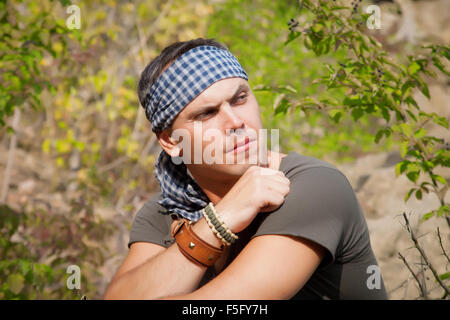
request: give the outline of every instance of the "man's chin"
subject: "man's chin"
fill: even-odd
[[[256,165],[257,164],[253,164],[247,162],[247,163],[224,164],[216,164],[214,165],[214,169],[225,174],[236,176],[241,176],[252,166]]]

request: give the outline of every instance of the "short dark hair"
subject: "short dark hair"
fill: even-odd
[[[206,45],[214,46],[226,50],[230,51],[225,45],[213,39],[198,38],[192,40],[181,42],[176,42],[163,49],[162,52],[147,65],[141,74],[138,86],[138,95],[140,103],[143,107],[146,95],[150,92],[150,89],[162,72],[165,66],[176,59],[184,53],[197,46]]]

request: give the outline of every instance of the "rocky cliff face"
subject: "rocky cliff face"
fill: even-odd
[[[397,153],[371,155],[358,159],[355,163],[341,167],[353,185],[359,199],[365,212],[371,236],[372,245],[379,262],[391,299],[413,299],[419,296],[418,286],[412,276],[398,256],[398,252],[402,253],[430,292],[430,298],[439,298],[442,292],[430,271],[425,269],[424,277],[421,273],[423,263],[404,226],[403,211],[408,215],[421,244],[425,249],[432,264],[439,273],[449,272],[450,266],[440,248],[437,236],[437,227],[440,228],[444,248],[450,253],[450,227],[443,218],[433,218],[423,223],[417,222],[423,214],[439,207],[439,201],[435,194],[425,194],[421,201],[412,196],[405,204],[403,198],[413,185],[405,176],[395,177],[395,165],[400,159]],[[401,50],[409,50],[409,44],[450,43],[450,1],[446,0],[422,1],[396,0],[391,3],[381,3],[382,28],[376,36],[393,55]],[[450,78],[441,76],[436,79],[428,80],[432,100],[428,100],[418,92],[414,98],[425,112],[435,112],[450,119]],[[450,132],[444,128],[431,123],[425,128],[428,134],[450,141]],[[440,168],[437,172],[450,182],[450,168]],[[449,203],[450,193],[446,194],[445,202]]]
[[[411,267],[419,273],[419,279],[421,279],[421,258],[404,226],[405,222],[401,213],[406,213],[421,245],[424,249],[432,264],[440,275],[450,269],[439,245],[437,234],[437,228],[439,226],[444,247],[450,252],[449,239],[450,229],[445,219],[436,217],[419,224],[419,220],[423,214],[439,207],[438,198],[433,194],[425,194],[421,201],[412,196],[406,204],[403,199],[413,184],[404,176],[395,177],[395,164],[401,159],[397,153],[366,155],[351,164],[338,166],[351,183],[365,214],[370,234],[372,247],[379,263],[383,278],[391,299],[414,299],[420,296],[417,286],[412,276],[397,254],[400,253],[405,257]],[[442,295],[442,291],[429,270],[425,270],[424,279],[430,298],[438,298]],[[439,174],[450,180],[450,170],[439,170]],[[450,202],[450,193],[447,193],[446,202]]]

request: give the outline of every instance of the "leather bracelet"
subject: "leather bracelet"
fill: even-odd
[[[191,228],[192,222],[186,219],[182,219],[175,227],[172,233],[172,237],[174,237],[180,251],[184,255],[190,260],[198,265],[208,267],[214,265],[224,251],[224,246],[217,248],[204,241],[195,234]]]

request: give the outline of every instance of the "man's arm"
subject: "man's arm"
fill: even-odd
[[[221,299],[225,300],[242,299],[266,300],[289,299],[295,295],[305,284],[319,265],[327,250],[318,244],[303,238],[285,235],[270,235],[254,237],[233,261],[222,273],[197,290],[189,294],[168,296],[161,299],[178,299],[195,300],[193,299],[210,300]]]
[[[334,261],[344,230],[352,227],[351,221],[358,219],[357,199],[350,184],[344,175],[335,168],[313,167],[303,171],[291,172],[291,183],[290,192],[286,197],[282,207],[267,215],[248,244],[227,268],[214,279],[192,293],[178,296],[167,296],[163,299],[290,299],[302,288],[317,268],[322,260],[327,263]]]
[[[143,243],[132,243],[129,254],[109,286],[104,295],[103,299],[156,299],[164,296],[189,293],[195,290],[198,286],[208,267],[199,266],[188,259],[179,251],[176,242],[167,248],[155,244]],[[205,241],[214,246],[219,247],[221,243],[211,230],[204,218],[202,218],[193,225],[194,232]]]

